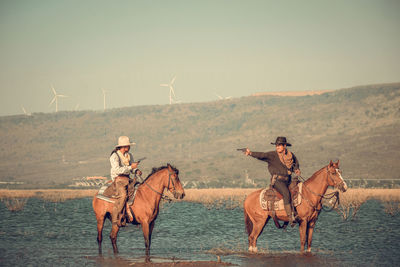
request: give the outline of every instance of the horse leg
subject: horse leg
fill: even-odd
[[[300,251],[302,253],[304,253],[304,251],[306,240],[306,236],[308,224],[308,222],[304,220],[302,221],[301,222],[299,227],[300,241],[301,246]]]
[[[150,250],[151,243],[152,233],[154,228],[155,222],[155,220],[154,220],[150,223],[149,228],[149,248]]]
[[[257,244],[257,240],[259,236],[262,232],[265,226],[269,220],[270,218],[270,216],[269,215],[266,219],[264,218],[259,217],[253,221],[253,228],[251,233],[249,236],[249,252],[254,252],[254,253],[258,252]]]
[[[146,259],[147,261],[150,255],[150,241],[149,237],[150,229],[149,224],[148,222],[144,222],[140,225],[142,225],[142,230],[144,238],[146,251]]]
[[[110,234],[110,238],[113,248],[113,250],[115,254],[119,253],[117,245],[117,237],[119,230],[119,228],[117,224],[116,223],[112,223],[112,226]]]
[[[315,222],[311,222],[308,224],[307,233],[307,243],[308,245],[307,252],[311,252],[311,248],[313,232],[315,226]]]
[[[100,216],[96,218],[97,220],[97,230],[98,234],[97,236],[98,248],[99,254],[102,254],[102,233],[105,220],[105,216],[102,217]]]

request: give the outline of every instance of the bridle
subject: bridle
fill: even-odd
[[[344,186],[344,182],[341,178],[342,181],[340,183],[336,183],[336,182],[332,177],[332,173],[330,172],[328,167],[327,166],[328,178],[330,178],[333,183],[335,188],[343,187]],[[338,173],[340,176],[340,174],[339,170],[340,171],[337,167],[335,170],[335,173]]]
[[[169,176],[168,179],[168,184],[167,189],[171,191],[174,195],[176,192],[176,190],[175,185],[173,179],[171,179],[172,174],[170,170],[168,169],[167,168]],[[164,192],[161,192],[161,193],[154,189],[148,184],[146,180],[143,183],[148,187],[154,192],[162,196],[161,197],[161,198],[170,202],[172,201],[172,199],[166,195],[164,195]],[[170,184],[172,184],[173,191],[170,190]]]
[[[316,193],[306,186],[305,182],[306,180],[301,176],[299,176],[301,179],[303,183],[303,187],[305,188],[311,193],[319,197],[321,197],[321,200],[324,199],[330,200],[335,197],[335,201],[332,207],[327,209],[322,205],[320,209],[318,209],[318,202],[316,206],[308,199],[301,194],[302,198],[304,198],[311,207],[318,212],[321,210],[323,210],[327,212],[329,212],[336,208],[337,207],[335,206],[340,204],[339,193],[340,192],[336,191],[326,194],[323,195]],[[333,182],[335,188],[337,188],[344,185],[344,181],[340,182],[341,183],[336,183],[332,176],[332,174],[330,171],[328,166],[327,165],[326,170],[328,174],[328,178]],[[335,168],[336,172],[340,170]]]

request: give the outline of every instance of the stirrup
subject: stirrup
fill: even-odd
[[[289,222],[292,228],[297,224],[300,222],[298,215],[296,215],[296,216],[292,213],[289,219]]]

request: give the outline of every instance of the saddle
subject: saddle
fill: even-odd
[[[134,215],[129,207],[133,204],[136,194],[137,190],[136,186],[137,184],[134,180],[130,180],[128,187],[127,199],[126,204],[122,211],[122,214],[124,214],[122,221],[122,226],[125,226],[127,221],[129,222],[136,223],[136,219]],[[115,183],[110,180],[104,185],[100,188],[96,197],[100,199],[111,203],[115,203],[115,200],[119,197],[116,192]]]
[[[270,211],[284,210],[284,207],[283,196],[273,188],[271,187],[265,189],[261,191],[260,196],[260,205],[262,209]],[[303,183],[298,181],[297,179],[293,179],[292,183],[289,186],[289,190],[291,194],[291,198],[293,206],[295,207],[301,204],[301,197],[302,187]]]
[[[97,196],[98,198],[106,201],[111,203],[115,203],[115,199],[119,197],[116,190],[115,185],[115,183],[110,180],[104,185],[99,189]],[[128,185],[127,202],[128,203],[132,204],[133,203],[136,192],[135,181],[131,180]]]
[[[115,203],[115,201],[118,197],[115,186],[115,183],[110,180],[104,185],[100,188],[96,197],[100,199],[111,203]],[[137,190],[135,181],[131,180],[128,185],[128,189],[126,205],[126,210],[129,210],[128,206],[132,205],[134,201],[136,194]]]

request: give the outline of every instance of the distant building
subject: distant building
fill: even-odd
[[[263,96],[267,95],[276,96],[298,96],[317,95],[322,95],[320,94],[331,92],[335,90],[317,90],[313,91],[309,90],[311,91],[290,91],[272,92],[261,92],[252,94],[252,96]]]

